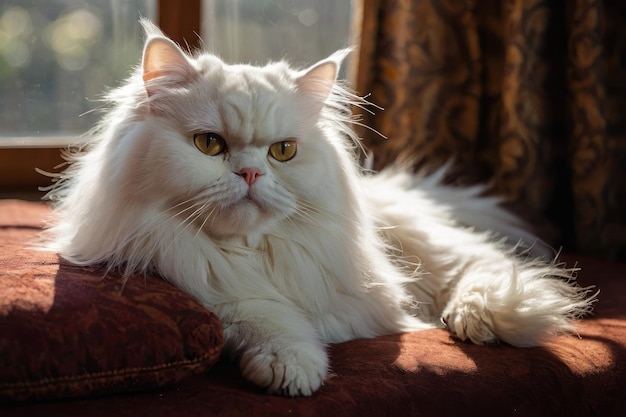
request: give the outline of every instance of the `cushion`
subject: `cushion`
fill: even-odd
[[[27,250],[27,243],[35,237],[48,210],[44,204],[0,200],[0,402],[65,398],[149,389],[177,383],[189,376],[206,371],[218,358],[223,343],[221,326],[216,316],[190,297],[163,280],[153,277],[131,276],[125,284],[120,276],[95,268],[84,268],[70,265],[52,253]]]

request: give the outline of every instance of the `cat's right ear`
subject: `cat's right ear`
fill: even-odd
[[[148,38],[144,48],[142,64],[144,85],[149,96],[153,95],[161,86],[172,87],[185,84],[191,81],[197,76],[197,72],[188,59],[185,53],[172,41],[165,36],[158,36]]]

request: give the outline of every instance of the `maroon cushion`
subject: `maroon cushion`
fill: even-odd
[[[0,200],[0,402],[73,397],[154,388],[179,382],[187,376],[204,372],[217,360],[222,346],[222,330],[217,318],[189,296],[159,278],[131,276],[125,285],[120,277],[96,268],[81,268],[67,264],[52,253],[27,250],[27,242],[35,237],[47,208],[43,204]]]

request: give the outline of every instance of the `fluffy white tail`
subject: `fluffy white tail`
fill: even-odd
[[[381,231],[391,246],[395,247],[402,258],[419,264],[420,276],[407,288],[421,304],[415,313],[426,319],[442,319],[448,329],[462,339],[482,344],[501,340],[517,346],[535,346],[551,335],[576,331],[573,320],[585,315],[590,311],[595,298],[591,288],[581,288],[575,283],[574,270],[563,268],[551,260],[555,257],[544,251],[547,262],[534,258],[534,253],[543,247],[533,235],[525,230],[522,222],[499,206],[498,198],[482,196],[484,187],[457,188],[441,184],[442,171],[424,179],[398,170],[387,170],[366,179],[365,185]],[[512,246],[532,248],[526,256],[518,256],[500,241],[506,238]],[[503,238],[494,237],[494,232]]]

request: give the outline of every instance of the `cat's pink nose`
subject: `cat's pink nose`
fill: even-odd
[[[242,177],[246,183],[250,186],[251,186],[256,182],[259,177],[263,175],[261,171],[255,168],[244,168],[239,171],[234,174],[236,174]]]

